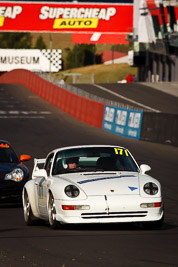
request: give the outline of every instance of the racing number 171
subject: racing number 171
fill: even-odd
[[[125,154],[127,157],[128,155],[128,154],[127,150],[120,148],[114,148],[116,154],[124,155],[123,154],[123,150]]]

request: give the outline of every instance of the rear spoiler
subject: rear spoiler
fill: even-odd
[[[35,157],[34,161],[34,165],[32,175],[32,179],[36,178],[34,176],[34,172],[35,172],[40,169],[38,165],[41,164],[43,164],[43,168],[46,161],[46,158],[40,159],[36,159]]]

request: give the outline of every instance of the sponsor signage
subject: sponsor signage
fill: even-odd
[[[77,43],[96,44],[100,43],[105,44],[129,44],[128,40],[127,42],[126,39],[127,38],[126,34],[118,34],[102,33],[96,32],[94,33],[83,33],[77,34],[79,33],[73,33],[72,36],[72,43]]]
[[[52,49],[54,50],[46,49],[41,50],[37,49],[0,49],[0,71],[10,71],[14,69],[26,69],[31,71],[52,72],[58,72],[61,68],[61,50],[57,49],[58,50]]]
[[[142,118],[142,112],[140,111],[131,110],[120,108],[119,108],[108,106],[106,104],[105,108],[103,120],[103,129],[110,132],[126,137],[137,139],[141,138],[140,137],[141,126]]]
[[[133,23],[133,4],[85,4],[87,3],[79,4],[52,3],[26,2],[0,2],[0,31],[5,31],[46,32],[108,32],[119,33],[117,32],[127,33],[132,31]]]
[[[174,13],[175,19],[177,22],[178,24],[178,9],[177,0],[171,0],[173,1],[167,0],[168,1],[164,0],[163,2],[159,1],[148,0],[146,1],[150,12],[152,16],[158,17],[159,23],[162,27],[163,25],[163,14],[161,13],[164,12],[164,16],[166,24],[169,25],[170,21],[169,23],[170,18],[168,14],[168,7],[174,7]],[[162,2],[163,6],[163,11],[162,10],[161,12],[160,6]]]

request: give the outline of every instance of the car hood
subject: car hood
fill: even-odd
[[[139,194],[139,180],[138,173],[136,172],[127,172],[123,171],[125,172],[116,172],[88,173],[74,174],[76,173],[70,174],[66,174],[65,176],[65,180],[67,180],[78,187],[79,187],[88,195],[110,195],[108,194],[114,195],[129,194],[127,195],[134,194]]]
[[[12,171],[15,167],[20,167],[21,165],[19,162],[15,163],[5,163],[7,162],[4,163],[0,162],[0,171],[3,172],[3,171],[8,172]]]
[[[26,166],[24,164],[20,163],[16,162],[18,163],[4,163],[0,162],[0,181],[4,180],[4,178],[6,174],[11,172],[12,170],[16,168],[20,168],[23,169],[24,172],[27,177],[28,171],[28,170]]]

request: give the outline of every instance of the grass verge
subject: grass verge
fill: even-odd
[[[67,83],[92,83],[93,80],[96,83],[115,83],[119,81],[125,80],[127,75],[130,73],[131,74],[137,76],[137,68],[135,67],[131,67],[127,64],[124,63],[120,64],[112,64],[106,65],[102,64],[87,66],[79,68],[72,69],[64,71],[61,71],[56,74],[53,74],[53,78],[54,77],[58,79],[62,79]],[[81,74],[76,76],[76,78],[72,77],[72,74]]]

